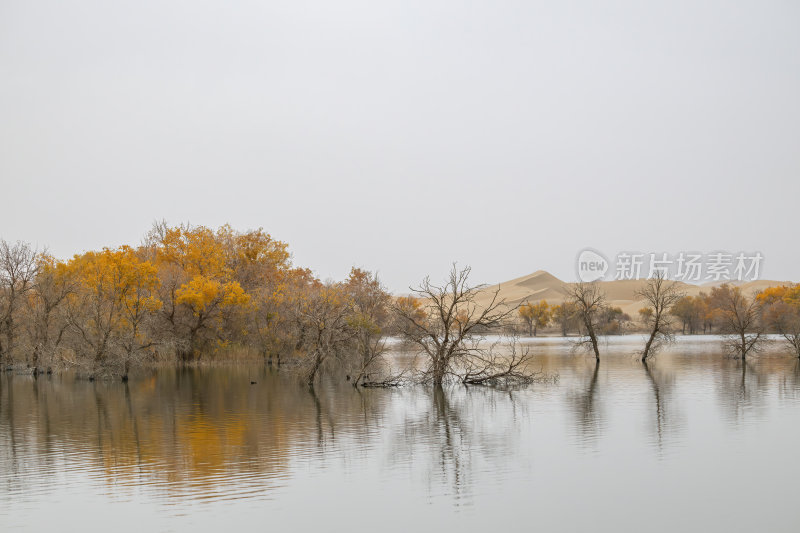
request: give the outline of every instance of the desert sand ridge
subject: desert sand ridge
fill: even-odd
[[[495,290],[500,289],[499,298],[504,299],[507,305],[514,306],[528,302],[533,303],[544,300],[552,304],[562,303],[564,299],[564,290],[573,283],[563,281],[544,270],[538,270],[534,273],[497,284],[490,285],[478,296],[478,303],[484,305],[488,303]],[[645,305],[635,294],[646,284],[646,279],[628,280],[600,281],[600,285],[607,295],[607,300],[610,305],[622,308],[623,312],[633,316]],[[739,286],[747,294],[772,286],[790,283],[786,281],[757,280],[749,282],[728,282]],[[710,292],[712,286],[720,285],[726,281],[719,281],[697,285],[680,282],[681,288],[687,295],[695,296],[701,292]]]

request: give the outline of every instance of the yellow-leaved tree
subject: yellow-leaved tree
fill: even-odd
[[[108,360],[121,361],[123,366],[122,375],[126,376],[132,359],[154,344],[145,330],[145,324],[161,306],[161,302],[155,293],[160,285],[155,266],[139,257],[134,249],[127,245],[116,249],[108,249],[76,255],[66,266],[75,284],[74,288],[66,297],[68,323],[76,339],[80,354],[92,355],[95,371],[99,370]]]
[[[197,358],[213,341],[218,346],[227,344],[229,340],[225,326],[250,304],[250,296],[236,279],[232,264],[236,256],[230,245],[231,229],[226,226],[216,232],[203,226],[182,225],[177,227],[169,227],[164,224],[157,224],[148,237],[148,243],[162,282],[160,296],[163,303],[161,318],[176,352],[185,361]]]
[[[762,316],[765,323],[775,332],[782,336],[786,345],[792,349],[793,354],[800,359],[800,284],[774,286],[766,289],[758,294],[757,298],[763,307]]]

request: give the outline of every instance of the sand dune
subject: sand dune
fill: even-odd
[[[499,284],[500,296],[509,305],[515,306],[527,302],[533,303],[544,300],[552,304],[562,303],[564,299],[564,290],[572,283],[564,282],[546,271],[540,270],[531,274],[508,281]],[[633,317],[644,304],[636,295],[636,291],[641,289],[646,284],[646,279],[599,282],[606,294],[609,305],[621,307],[624,311]],[[752,282],[736,282],[747,294],[772,286],[789,283],[785,281],[763,280],[752,281]],[[688,295],[697,295],[702,291],[708,293],[713,286],[720,285],[724,282],[716,282],[697,285],[679,282],[684,292]],[[480,295],[477,301],[485,306],[498,286],[498,284],[488,286]]]

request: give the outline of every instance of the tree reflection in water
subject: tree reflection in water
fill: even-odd
[[[571,393],[570,400],[571,409],[575,416],[579,433],[583,442],[588,443],[595,442],[599,436],[602,429],[602,415],[599,411],[596,398],[598,391],[598,379],[601,362],[592,361],[590,364],[591,368],[588,373],[588,379],[584,376],[581,384]]]
[[[644,366],[626,356],[608,357],[599,363],[561,353],[538,358],[545,372],[561,374],[560,383],[510,390],[457,386],[439,388],[415,386],[393,390],[355,389],[340,381],[327,380],[311,390],[264,367],[178,368],[153,371],[124,382],[78,381],[67,375],[32,377],[7,373],[0,377],[0,501],[37,493],[56,494],[80,477],[106,495],[131,496],[145,492],[169,502],[275,498],[299,479],[316,479],[333,472],[344,480],[376,475],[386,485],[400,481],[423,488],[429,499],[445,498],[457,507],[471,506],[488,491],[501,490],[506,479],[537,479],[533,465],[566,455],[563,445],[577,440],[580,447],[597,454],[624,441],[620,429],[647,427],[644,440],[660,458],[683,433],[688,401],[704,400],[694,406],[722,412],[722,422],[734,427],[755,416],[767,416],[773,399],[794,404],[800,400],[800,366],[795,359],[760,357],[744,364],[715,355],[693,354],[662,355]],[[558,434],[566,425],[569,435]]]

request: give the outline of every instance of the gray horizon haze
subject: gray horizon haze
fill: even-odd
[[[32,242],[63,258],[88,249],[139,243],[154,221],[263,229],[289,244],[295,262],[324,278],[344,278],[352,265],[379,271],[389,289],[402,292],[425,276],[442,279],[452,262],[471,265],[475,282],[501,282],[543,269],[565,280],[575,280],[575,254],[588,246],[605,252],[758,251],[764,255],[762,278],[800,281],[800,248],[795,235],[800,175],[800,4],[786,1],[617,2],[293,1],[0,1],[0,238]]]

